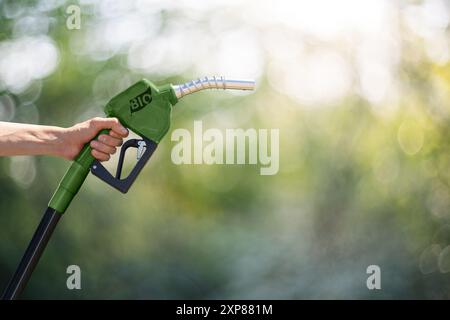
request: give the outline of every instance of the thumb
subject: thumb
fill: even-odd
[[[120,123],[118,119],[113,117],[111,118],[104,118],[98,117],[90,120],[91,121],[91,125],[98,131],[102,130],[103,129],[111,129],[115,133],[120,136],[125,138],[128,134],[128,130]]]

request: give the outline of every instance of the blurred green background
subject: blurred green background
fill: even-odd
[[[193,129],[193,120],[203,120],[204,128],[280,128],[280,169],[277,175],[261,176],[255,165],[174,165],[169,157],[173,143],[169,132],[129,193],[124,196],[90,175],[58,227],[22,297],[45,299],[73,299],[264,298],[269,299],[326,298],[402,299],[407,298],[448,299],[450,295],[450,7],[446,0],[406,1],[369,0],[271,1],[216,0],[212,1],[0,1],[0,120],[66,126],[102,114],[102,108],[111,97],[144,76],[158,84],[183,82],[199,76],[214,75],[257,79],[257,92],[248,94],[213,91],[190,96],[175,106],[171,131],[177,128]],[[17,265],[52,194],[69,163],[61,159],[46,157],[0,158],[0,285],[3,289]],[[73,263],[82,269],[82,291],[66,289],[66,268]],[[381,266],[381,290],[366,289],[366,267],[373,264]],[[81,10],[81,30],[69,30],[66,26],[68,4],[77,4]],[[107,164],[114,169],[116,159]]]

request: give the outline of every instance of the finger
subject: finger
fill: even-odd
[[[121,138],[124,138],[120,135],[111,130],[110,132],[109,130],[109,135],[115,138],[123,139]]]
[[[116,152],[116,148],[103,143],[96,140],[94,140],[90,142],[90,145],[92,148],[104,153],[109,154],[113,154]]]
[[[122,145],[122,139],[120,138],[116,138],[109,135],[103,134],[101,134],[98,138],[97,140],[103,143],[112,147],[116,147]]]
[[[100,161],[108,161],[110,159],[110,155],[99,151],[95,149],[92,149],[91,153],[93,157],[94,157]]]
[[[117,126],[112,127],[110,132],[112,132],[119,136],[119,137],[123,138],[127,137],[129,133],[128,130],[119,123]]]
[[[99,131],[102,129],[110,129],[115,132],[115,133],[121,137],[124,137],[128,136],[128,130],[123,126],[122,126],[117,118],[102,118],[99,117],[91,119],[92,123],[95,125],[97,130]]]

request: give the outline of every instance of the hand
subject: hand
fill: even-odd
[[[128,134],[128,130],[120,124],[119,120],[115,118],[103,118],[97,117],[77,124],[69,128],[65,129],[62,138],[64,146],[63,145],[61,156],[69,160],[73,160],[79,153],[85,144],[89,142],[92,149],[91,154],[97,159],[101,161],[106,161],[110,159],[110,155],[116,153],[116,147],[122,145],[122,141]],[[95,140],[91,141],[102,129],[112,129],[108,134],[102,134]]]

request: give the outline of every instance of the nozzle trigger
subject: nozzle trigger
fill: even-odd
[[[142,169],[148,161],[157,147],[157,142],[144,138],[142,139],[131,139],[125,142],[121,147],[119,159],[116,171],[115,178],[98,160],[94,160],[90,168],[92,173],[93,174],[111,186],[124,193],[128,191]],[[129,147],[137,148],[137,162],[129,175],[125,178],[121,178],[123,164],[125,157],[125,153]]]

